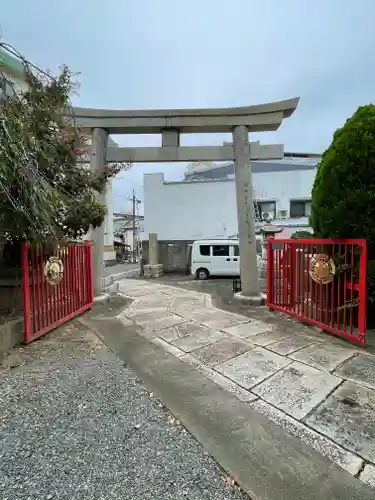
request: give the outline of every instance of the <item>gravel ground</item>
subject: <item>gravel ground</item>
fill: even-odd
[[[141,499],[244,500],[249,498],[228,480],[225,474],[200,445],[145,388],[132,372],[105,347],[98,338],[75,321],[37,342],[13,352],[5,361],[0,370],[0,496],[1,500],[88,499]]]

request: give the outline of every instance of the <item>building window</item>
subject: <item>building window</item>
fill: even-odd
[[[256,240],[256,244],[257,254],[261,255],[262,253],[262,247],[261,240],[257,239]],[[239,246],[238,245],[234,245],[236,246],[233,246],[233,255],[236,257],[240,256],[239,250]]]
[[[311,200],[291,200],[290,203],[290,217],[292,218],[296,218],[309,217],[311,213]]]
[[[229,256],[229,245],[214,245],[213,248],[213,256]]]
[[[209,256],[210,254],[210,246],[208,245],[200,245],[200,255],[203,256]]]
[[[260,201],[262,202],[254,202],[254,207],[255,215],[259,214],[259,218],[262,220],[266,218],[276,219],[276,202]]]

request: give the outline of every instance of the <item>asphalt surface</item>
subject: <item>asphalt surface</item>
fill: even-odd
[[[103,278],[113,274],[124,273],[124,272],[128,273],[137,271],[141,268],[139,263],[116,263],[116,264],[105,267],[103,274]]]
[[[133,373],[102,344],[97,337],[78,323],[73,322],[29,346],[15,350],[0,368],[0,498],[4,500],[65,499],[69,500],[104,499],[139,499],[244,500],[249,498],[237,488],[201,446],[146,389]]]

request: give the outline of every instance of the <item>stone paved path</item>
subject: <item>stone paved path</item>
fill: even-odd
[[[119,291],[134,301],[118,316],[125,325],[136,323],[141,326],[143,335],[183,361],[192,365],[210,379],[309,445],[353,475],[375,487],[375,357],[363,350],[333,337],[302,326],[290,330],[280,329],[266,322],[215,308],[207,294],[139,280],[125,280],[119,284]]]

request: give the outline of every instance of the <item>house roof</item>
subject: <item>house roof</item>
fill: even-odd
[[[258,161],[251,161],[252,173],[258,173],[288,171],[313,170],[317,168],[319,162],[315,161],[298,161],[274,160]],[[205,179],[227,178],[227,176],[234,175],[234,163],[228,163],[224,164],[217,164],[207,168],[197,168],[197,170],[190,169],[190,171],[185,171],[185,179],[188,180],[196,178]]]
[[[20,59],[17,58],[11,55],[6,51],[4,49],[0,48],[0,68],[2,67],[7,69],[11,72],[18,75],[18,76],[22,76],[24,73],[24,66]]]

